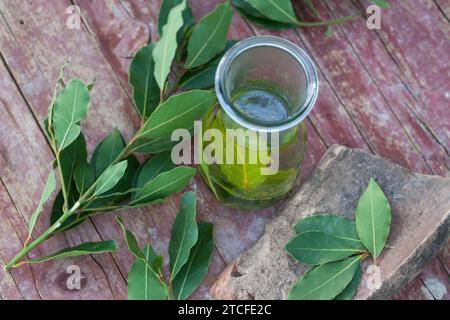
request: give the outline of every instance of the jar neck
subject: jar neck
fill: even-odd
[[[298,125],[311,111],[316,101],[319,87],[317,73],[311,58],[302,50],[291,42],[274,36],[258,36],[246,39],[238,43],[225,54],[218,66],[215,79],[216,93],[222,109],[226,115],[240,126],[251,130],[263,132],[283,132]],[[239,99],[243,86],[251,87],[255,85],[256,91],[251,92],[246,98],[246,103],[257,96],[256,101],[262,101],[260,105],[266,107],[265,102],[270,101],[273,108],[269,110],[264,108],[258,109],[257,103],[247,108],[240,105]],[[277,107],[278,99],[282,100],[289,95],[295,97],[290,100],[289,114],[281,118],[282,110]],[[268,88],[260,90],[257,86],[264,84]],[[258,94],[257,90],[265,92]],[[272,97],[266,96],[273,93]]]

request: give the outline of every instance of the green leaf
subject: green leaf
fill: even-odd
[[[362,250],[364,248],[357,234],[356,230],[356,226],[355,222],[336,215],[328,215],[325,214],[321,215],[315,215],[304,218],[297,223],[294,228],[296,234],[300,234],[309,231],[320,231],[329,235],[347,240],[351,240],[359,244],[359,246]]]
[[[258,0],[246,0],[251,6],[259,11],[263,15],[267,18],[279,22],[284,23],[288,23],[297,24],[298,21],[293,8],[290,0],[268,0],[264,1]]]
[[[353,277],[353,278],[346,288],[339,295],[334,298],[336,300],[351,300],[354,296],[355,295],[361,280],[362,273],[361,264],[358,264],[358,266]]]
[[[62,150],[59,156],[59,166],[61,174],[61,183],[66,189],[69,202],[74,198],[78,198],[79,195],[74,182],[73,176],[75,168],[78,163],[85,163],[87,160],[87,156],[86,143],[83,134],[80,134],[75,141],[66,148]]]
[[[316,267],[302,276],[294,286],[289,294],[288,299],[293,300],[327,300],[334,299],[339,294],[348,286],[360,264],[360,256],[350,257],[344,260],[324,264]]]
[[[130,65],[129,74],[129,82],[133,89],[134,104],[137,111],[143,120],[145,121],[158,105],[160,100],[160,92],[154,76],[154,64],[152,54],[154,48],[154,44],[150,44],[137,52]]]
[[[52,134],[54,133],[53,128],[53,115],[55,104],[56,99],[58,98],[58,94],[59,88],[63,79],[64,75],[65,68],[69,65],[67,61],[61,66],[59,75],[54,88],[52,100],[48,108],[47,117],[44,121],[46,132],[49,138],[52,140]]]
[[[171,156],[171,151],[167,151],[155,155],[145,162],[143,166],[139,170],[136,174],[134,185],[134,187],[139,189],[144,187],[148,183],[160,174],[171,170],[175,168],[175,166],[172,161]]]
[[[257,141],[251,138],[246,141],[243,147],[235,138],[234,141],[227,141],[226,132],[222,122],[222,117],[217,115],[213,123],[212,128],[216,129],[222,132],[225,138],[224,144],[227,146],[230,145],[234,148],[233,153],[233,157],[235,160],[233,164],[224,163],[219,165],[220,170],[226,177],[229,183],[235,186],[241,190],[247,193],[264,183],[268,176],[261,174],[261,168],[267,166],[260,163],[250,163],[250,153],[255,151],[250,151],[251,145],[257,145]]]
[[[290,29],[295,28],[298,26],[294,24],[291,24],[283,23],[263,18],[262,18],[249,14],[248,12],[241,8],[236,6],[236,10],[239,14],[241,16],[245,19],[252,23],[259,25],[268,29],[279,30]]]
[[[174,295],[177,300],[184,300],[188,298],[202,282],[207,273],[212,254],[214,249],[213,234],[213,225],[209,223],[200,223],[198,226],[198,239],[195,245],[191,250],[187,261],[173,280],[173,287]]]
[[[161,173],[155,178],[144,185],[141,190],[137,191],[133,196],[130,206],[145,205],[152,203],[155,201],[162,200],[171,195],[184,189],[196,172],[196,169],[189,167],[179,166],[170,171]]]
[[[356,228],[358,235],[364,245],[370,252],[374,258],[378,257],[384,247],[389,234],[391,221],[391,209],[388,200],[379,186],[372,177],[367,188],[361,196],[358,203],[355,214]]]
[[[180,79],[179,83],[179,87],[186,90],[195,89],[206,89],[210,88],[214,86],[214,80],[217,66],[207,66],[206,68],[196,71],[192,72],[188,72]]]
[[[202,18],[201,20],[194,28],[188,44],[188,51],[187,60],[185,66],[188,70],[202,65],[210,61],[221,52],[223,51],[226,45],[226,40],[228,31],[232,18],[232,10],[229,2],[225,2],[225,3],[218,5],[213,12]]]
[[[38,263],[57,259],[61,259],[69,257],[74,257],[91,254],[98,253],[113,252],[117,250],[117,246],[115,241],[102,241],[100,242],[89,242],[83,243],[77,246],[67,248],[47,256],[35,259],[32,259],[27,262],[32,263]]]
[[[172,280],[176,277],[182,266],[184,266],[188,260],[191,249],[196,243],[198,238],[198,229],[196,221],[196,197],[194,192],[188,192],[183,195],[181,202],[180,210],[172,227],[171,239],[169,244],[170,270],[170,279]]]
[[[186,7],[186,0],[184,0],[170,11],[166,25],[163,27],[163,31],[160,39],[155,46],[152,54],[155,66],[154,67],[154,75],[157,83],[162,92],[165,88],[165,85],[168,74],[169,74],[171,65],[176,53],[177,45],[177,33],[183,25],[183,19],[182,14]]]
[[[256,9],[246,0],[232,0],[233,4],[237,7],[249,14],[255,17],[262,18],[264,18],[264,15],[263,15]]]
[[[118,163],[107,168],[102,175],[98,178],[94,194],[95,197],[102,194],[113,188],[124,175],[128,164],[127,159]]]
[[[97,146],[93,153],[91,161],[92,166],[95,168],[96,177],[98,178],[114,161],[118,157],[125,147],[125,142],[119,130],[117,128],[101,142]]]
[[[158,31],[160,35],[163,34],[163,28],[167,23],[170,11],[177,5],[181,4],[182,0],[163,0],[160,10],[158,20]],[[186,7],[183,13],[184,28],[189,27],[195,24],[195,21],[190,7],[186,3]],[[178,35],[180,36],[181,31]]]
[[[328,262],[341,260],[352,255],[365,252],[360,243],[350,240],[334,237],[320,231],[308,231],[298,235],[286,245],[286,251],[294,258],[303,263],[311,265],[318,265]]]
[[[93,167],[87,163],[78,163],[75,168],[74,173],[74,178],[77,189],[80,194],[82,194],[88,190],[95,180],[95,171]]]
[[[90,203],[87,207],[92,210],[98,208],[103,210],[101,211],[108,211],[101,208],[103,208],[119,203],[125,200],[130,197],[132,191],[133,183],[133,179],[139,167],[139,163],[137,159],[132,155],[128,157],[127,156],[126,160],[128,164],[124,175],[114,187],[100,196]]]
[[[200,170],[199,170],[202,177],[207,184],[210,189],[213,193],[218,200],[219,198],[219,196],[217,191],[215,187],[214,186],[213,180],[210,174],[209,168],[207,164],[203,162],[199,164],[199,166]]]
[[[53,110],[53,124],[57,148],[57,153],[59,153],[73,142],[79,135],[81,131],[79,124],[80,121],[86,116],[90,99],[87,87],[79,80],[74,80],[65,88],[64,88],[55,102],[55,106]]]
[[[210,91],[200,90],[192,90],[172,96],[158,107],[139,131],[137,139],[131,146],[129,151],[139,152],[142,150],[149,150],[153,145],[153,152],[156,153],[161,151],[157,146],[161,147],[160,142],[165,139],[169,141],[174,130],[179,129],[186,129],[191,130],[194,126],[194,121],[199,119],[216,103],[216,97],[214,93]],[[163,145],[161,150],[167,150],[167,145]]]
[[[128,298],[131,300],[165,300],[167,297],[167,287],[161,280],[159,276],[152,271],[148,264],[138,259],[134,263],[128,275]],[[146,260],[150,262],[153,251],[150,246],[146,246],[143,251],[144,251]]]
[[[378,6],[383,9],[389,9],[391,6],[389,2],[385,0],[371,0],[372,2]]]
[[[238,42],[234,40],[231,40],[227,42],[224,50],[220,55],[205,66],[205,67],[198,70],[193,70],[189,71],[183,76],[181,78],[179,82],[179,87],[186,90],[195,89],[205,89],[213,87],[215,82],[215,74],[219,63],[223,55],[233,46]]]
[[[123,221],[121,217],[117,216],[116,220],[122,229],[123,232],[125,237],[126,242],[128,249],[128,251],[134,255],[137,259],[142,259],[140,260],[146,261],[146,257],[142,251],[141,250],[135,237],[132,232],[126,229],[123,223]]]
[[[29,236],[31,237],[33,229],[34,229],[36,223],[39,216],[42,211],[44,204],[47,202],[51,195],[54,191],[56,187],[56,180],[55,175],[53,169],[49,174],[41,196],[41,198],[37,207],[31,216],[29,221],[28,228]]]

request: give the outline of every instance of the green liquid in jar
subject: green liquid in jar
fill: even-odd
[[[279,134],[279,155],[280,161],[278,171],[272,175],[261,175],[261,168],[269,166],[259,161],[249,163],[250,153],[257,152],[258,141],[247,140],[244,146],[233,143],[229,144],[233,146],[234,158],[245,159],[244,163],[224,164],[201,164],[200,169],[203,178],[221,202],[230,207],[242,209],[257,209],[269,206],[284,196],[293,186],[299,173],[306,146],[306,129],[300,125]],[[271,86],[251,85],[239,88],[233,96],[232,102],[243,117],[253,122],[270,124],[278,123],[290,117],[288,101]],[[223,152],[224,158],[226,153],[226,129],[233,129],[242,128],[225,114],[219,107],[204,118],[203,125],[205,131],[211,127],[222,132],[224,146]],[[271,150],[271,146],[267,145],[268,150]],[[203,147],[207,147],[207,142]]]

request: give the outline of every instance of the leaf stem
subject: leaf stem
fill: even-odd
[[[91,186],[70,209],[67,209],[66,203],[63,208],[63,215],[40,236],[28,245],[28,238],[23,247],[17,254],[4,268],[6,271],[19,266],[27,262],[19,262],[23,257],[40,244],[52,236],[56,231],[61,232],[61,230],[58,230],[64,222],[85,204],[86,199],[89,199],[94,191],[98,180],[96,180]],[[129,148],[136,138],[138,134],[136,134],[122,151],[110,165],[111,166],[118,163],[121,160],[130,154]],[[59,153],[56,152],[56,158],[61,179],[61,187],[66,202],[67,200],[67,192],[65,189],[62,174],[59,163]],[[73,223],[69,224],[69,226],[65,226],[63,231],[66,230],[75,223],[80,221],[81,219],[77,218]],[[82,217],[84,219],[94,214],[92,214]]]
[[[353,19],[362,15],[363,14],[353,14],[355,15],[351,15],[336,19],[318,21],[316,22],[312,22],[299,21],[295,24],[300,27],[308,27],[327,26],[334,25],[342,23]]]
[[[80,202],[76,202],[71,209],[65,212],[55,223],[33,242],[19,251],[19,252],[4,268],[5,270],[9,270],[22,264],[18,264],[19,261],[32,250],[36,247],[41,243],[49,238],[56,229],[58,229],[65,220],[74,213],[76,212],[80,205]]]

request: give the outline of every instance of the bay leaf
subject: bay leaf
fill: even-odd
[[[78,123],[87,115],[88,107],[90,101],[89,92],[87,88],[82,81],[77,79],[70,82],[68,86],[63,89],[55,102],[55,106],[53,110],[53,124],[57,148],[56,152],[59,154],[62,150],[71,144],[79,136],[81,129]]]
[[[171,151],[166,151],[157,154],[153,156],[145,162],[141,168],[136,172],[135,180],[133,186],[138,189],[143,188],[146,184],[152,180],[161,173],[169,171],[175,168],[175,166],[171,158]]]
[[[338,238],[349,240],[353,241],[358,244],[358,248],[365,249],[361,242],[356,231],[356,226],[355,222],[345,218],[339,216],[326,214],[320,214],[306,217],[301,220],[295,225],[294,229],[296,234],[300,234],[304,232],[311,231],[320,231]]]
[[[166,300],[168,294],[166,285],[162,281],[158,275],[153,272],[149,266],[149,263],[152,259],[153,251],[150,246],[146,246],[143,251],[144,252],[147,263],[139,259],[136,260],[132,266],[128,275],[128,299],[133,300]]]
[[[292,6],[291,0],[268,0],[264,1],[256,0],[247,0],[245,1],[258,11],[265,17],[271,20],[283,23],[296,24],[299,22],[295,14],[294,10]]]
[[[183,195],[181,201],[180,210],[172,227],[171,238],[169,245],[169,253],[170,261],[169,265],[170,269],[170,279],[173,280],[188,260],[191,249],[197,241],[198,237],[198,229],[196,221],[196,197],[194,192],[188,192]]]
[[[380,187],[372,177],[366,189],[359,199],[355,214],[356,228],[358,235],[364,245],[370,252],[375,259],[378,257],[385,245],[389,234],[391,221],[391,210],[388,199],[386,197]]]
[[[376,5],[383,9],[389,9],[391,6],[389,2],[385,0],[371,0],[371,2],[372,2]]]
[[[232,19],[232,10],[229,2],[227,2],[218,5],[213,12],[203,17],[194,28],[192,34],[189,39],[187,52],[188,51],[187,59],[185,65],[188,70],[202,65],[210,61],[224,50],[229,27]]]
[[[240,189],[246,193],[255,189],[259,186],[263,184],[267,176],[261,174],[261,168],[265,167],[266,165],[261,164],[258,158],[256,163],[250,163],[250,152],[258,152],[254,150],[250,150],[251,146],[258,142],[252,141],[246,141],[245,145],[241,145],[236,141],[229,141],[222,123],[222,117],[218,113],[211,127],[218,130],[226,137],[223,142],[227,149],[229,145],[234,149],[232,151],[234,159],[233,164],[224,163],[219,165],[220,170],[226,177],[229,183]],[[224,151],[224,157],[226,157],[226,151]]]
[[[114,160],[118,157],[125,147],[125,142],[119,130],[116,127],[111,134],[106,137],[98,144],[93,153],[91,160],[91,164],[95,169],[96,177],[98,178]]]
[[[99,242],[88,242],[72,247],[66,248],[62,250],[44,257],[34,259],[30,259],[28,262],[33,264],[57,259],[61,259],[70,257],[74,257],[98,253],[113,252],[117,250],[117,246],[115,241],[101,241]]]
[[[358,268],[356,270],[352,280],[351,281],[344,290],[344,291],[334,298],[336,300],[352,300],[355,295],[359,285],[361,281],[362,273],[362,271],[361,264],[358,264]]]
[[[214,186],[213,180],[210,174],[209,168],[207,164],[203,162],[199,164],[200,172],[201,175],[204,180],[205,181],[206,181],[208,186],[213,193],[216,197],[218,200],[219,198],[219,196],[215,187]]]
[[[143,205],[149,204],[159,200],[163,200],[167,197],[185,188],[191,179],[196,174],[196,169],[189,167],[179,166],[169,171],[161,173],[152,180],[147,183],[138,191],[133,196],[130,206]]]
[[[28,229],[29,237],[31,237],[33,230],[38,219],[42,211],[44,204],[47,202],[51,195],[54,191],[56,187],[56,178],[53,170],[51,170],[49,174],[45,185],[39,202],[37,207],[31,216],[28,225]]]
[[[134,106],[144,122],[158,105],[160,100],[160,91],[154,75],[154,65],[152,53],[154,48],[154,44],[149,44],[137,52],[130,65],[129,72],[129,82],[133,89]]]
[[[95,180],[95,171],[93,167],[87,163],[79,162],[76,166],[74,170],[74,178],[77,189],[80,194],[82,194],[88,190]]]
[[[292,257],[301,262],[310,265],[317,265],[333,261],[341,260],[355,254],[359,254],[365,252],[364,248],[361,248],[360,243],[341,238],[338,238],[320,231],[308,231],[298,235],[287,244],[285,248],[286,250]]]
[[[154,62],[154,75],[157,83],[161,91],[164,91],[166,82],[177,48],[177,34],[183,25],[183,19],[182,14],[186,7],[186,0],[183,0],[180,4],[171,9],[168,17],[167,22],[163,28],[160,40],[156,44],[153,50],[152,54]]]
[[[134,235],[132,232],[125,228],[123,221],[121,217],[117,216],[116,220],[120,226],[124,234],[126,243],[127,245],[128,251],[134,255],[137,259],[142,259],[140,260],[146,261],[146,257],[143,252],[142,252]]]
[[[130,197],[133,190],[133,180],[136,173],[139,168],[139,163],[137,159],[132,154],[125,159],[128,163],[128,165],[123,176],[117,183],[113,188],[107,191],[100,196],[97,196],[96,199],[87,205],[86,208],[91,210],[96,209],[102,209],[102,211],[107,211],[106,207],[111,206],[126,200]]]
[[[173,131],[177,129],[184,129],[191,130],[194,126],[194,121],[199,119],[216,103],[216,97],[213,92],[204,90],[192,90],[172,96],[160,105],[156,109],[138,132],[136,140],[130,145],[130,152],[138,152],[145,150],[152,146],[158,146],[162,140],[169,142]],[[167,145],[163,144],[161,147],[162,150],[167,150]],[[156,147],[155,152],[160,151]]]
[[[68,200],[67,200],[69,204],[73,198],[78,198],[79,194],[76,187],[73,177],[74,172],[75,168],[78,163],[83,163],[87,161],[87,152],[85,139],[83,134],[81,133],[73,143],[63,150],[61,152],[59,156],[59,165],[61,184],[66,188]]]
[[[112,165],[105,170],[98,179],[95,190],[93,196],[97,196],[102,194],[113,188],[124,175],[128,164],[127,159],[116,164]]]
[[[358,256],[354,257],[350,257],[343,260],[324,264],[316,267],[302,276],[294,286],[289,294],[288,299],[291,300],[329,300],[333,299],[341,293],[349,284],[352,280],[354,275],[360,264],[361,257]]]
[[[271,20],[266,18],[262,18],[257,16],[255,16],[249,13],[242,8],[235,6],[236,10],[239,14],[242,17],[250,22],[268,29],[277,30],[282,30],[295,28],[298,26],[294,24],[292,24],[284,23]]]
[[[266,17],[262,14],[256,9],[246,0],[232,0],[233,5],[243,10],[247,13],[255,17],[262,18]]]
[[[179,87],[186,90],[195,89],[206,89],[210,88],[214,86],[214,81],[217,65],[215,66],[208,66],[200,70],[192,72],[188,72],[180,79],[179,83]]]
[[[185,90],[198,89],[205,89],[214,87],[215,81],[215,76],[218,65],[224,54],[233,46],[238,42],[235,40],[228,40],[225,48],[221,54],[203,67],[203,68],[191,70],[187,72],[181,78],[178,84],[180,88]]]
[[[167,23],[170,11],[177,5],[181,4],[182,0],[163,0],[160,9],[158,19],[158,31],[161,36],[163,32],[163,28]],[[177,38],[178,44],[180,44],[182,35],[185,29],[190,27],[195,24],[195,20],[192,14],[192,11],[187,2],[186,7],[182,15],[184,24],[182,28],[179,32]]]
[[[213,235],[213,224],[204,222],[198,225],[198,240],[191,250],[187,261],[180,270],[173,280],[173,287],[174,295],[177,300],[184,300],[188,298],[202,282],[208,271],[209,266],[214,248]]]

